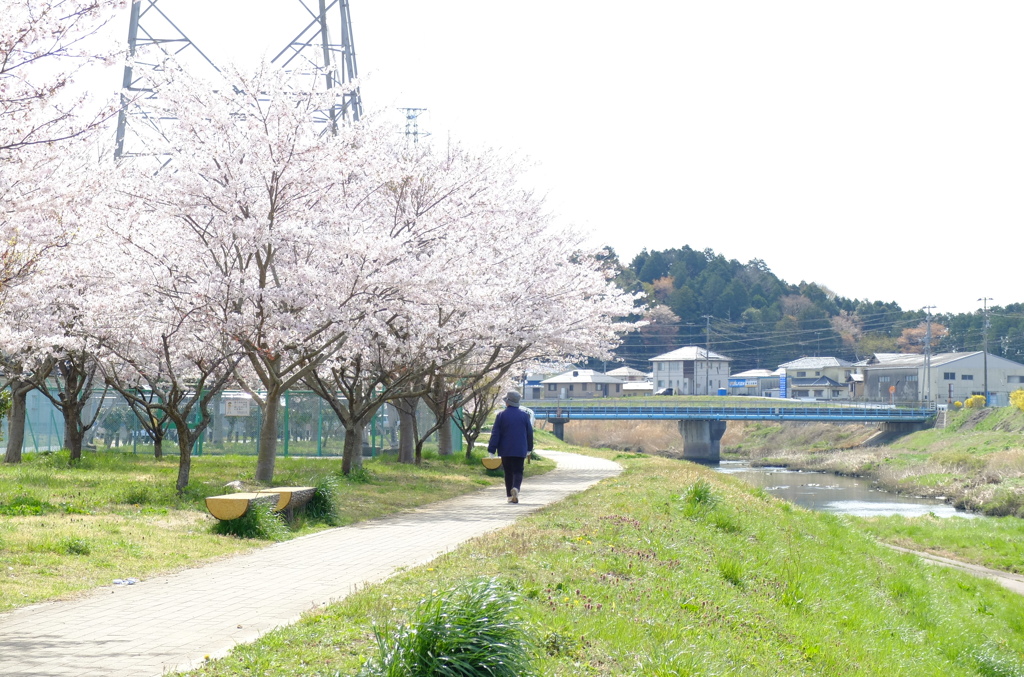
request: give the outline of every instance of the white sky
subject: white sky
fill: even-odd
[[[732,260],[762,259],[787,282],[815,281],[846,297],[897,302],[906,310],[934,304],[937,312],[973,312],[985,295],[998,305],[1023,301],[1018,234],[1023,216],[1024,90],[1020,85],[1024,51],[1024,3],[1000,1],[983,2],[868,0],[855,3],[779,0],[643,2],[539,0],[499,3],[476,0],[349,0],[365,109],[422,107],[421,128],[439,141],[449,137],[524,153],[538,164],[530,178],[561,221],[592,233],[593,242],[613,246],[625,264],[643,248],[708,247]],[[272,56],[303,26],[298,0],[161,0],[159,5],[215,61],[255,62],[263,51]]]

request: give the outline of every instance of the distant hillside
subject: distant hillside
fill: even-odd
[[[817,283],[791,284],[775,276],[765,262],[757,259],[744,264],[709,250],[697,251],[685,246],[679,249],[641,252],[626,266],[612,254],[608,262],[617,269],[619,286],[646,295],[650,309],[644,316],[651,324],[627,338],[616,354],[626,365],[649,371],[649,358],[684,345],[704,345],[709,337],[712,349],[734,359],[732,373],[754,368],[769,368],[806,355],[835,356],[855,362],[876,352],[924,352],[926,313],[921,310],[904,311],[897,303],[843,298]],[[935,315],[932,319],[932,352],[974,351],[983,348],[985,319],[981,313]],[[990,307],[988,338],[989,351],[1024,363],[1024,303]]]

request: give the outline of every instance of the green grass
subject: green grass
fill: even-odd
[[[255,458],[239,456],[205,456],[192,459],[192,480],[183,496],[174,493],[178,457],[161,460],[129,453],[85,452],[81,462],[71,465],[66,454],[27,454],[22,465],[0,464],[0,611],[49,599],[62,598],[128,577],[140,578],[187,567],[263,545],[264,541],[213,534],[210,527],[218,522],[205,511],[204,497],[231,492],[223,485],[235,479],[254,487]],[[258,528],[239,531],[240,537],[289,538],[335,525],[342,525],[390,514],[502,482],[500,477],[487,477],[477,455],[470,463],[460,455],[442,458],[427,453],[422,467],[398,464],[394,456],[379,457],[365,463],[365,471],[356,481],[339,476],[340,459],[277,458],[274,484],[296,486],[331,486],[332,497],[298,518],[287,530]],[[554,464],[547,460],[527,465],[528,475],[550,470]]]
[[[862,530],[884,542],[915,550],[919,550],[992,568],[1024,575],[1024,520],[1013,517],[987,518],[983,519],[949,518],[944,519],[928,516],[912,518],[892,516],[869,519],[864,518]]]
[[[500,531],[476,539],[429,564],[360,591],[250,645],[236,647],[231,655],[187,674],[197,677],[355,675],[376,649],[373,627],[397,627],[416,621],[418,600],[469,581],[494,575],[520,598],[519,612],[532,639],[534,664],[539,675],[904,675],[1018,675],[1024,673],[1024,610],[1019,597],[990,582],[885,549],[854,523],[837,516],[801,510],[700,466],[661,458],[618,455],[626,472]]]

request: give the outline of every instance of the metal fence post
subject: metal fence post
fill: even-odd
[[[283,430],[284,443],[283,446],[283,455],[288,458],[289,452],[289,440],[290,434],[289,421],[290,399],[290,391],[286,391],[284,395],[285,403]]]
[[[322,432],[323,428],[323,416],[322,407],[323,399],[319,397],[317,398],[318,406],[318,421],[317,430],[318,434],[317,447],[317,457],[322,456],[322,440],[323,436]]]
[[[63,447],[63,441],[57,426],[52,408],[50,414],[51,422],[53,425],[53,430],[59,440],[61,440],[61,447]],[[52,451],[52,447],[51,438],[48,432],[48,448]]]
[[[377,456],[377,431],[376,427],[377,417],[377,411],[371,418],[371,458]]]
[[[255,438],[256,442],[255,445],[256,451],[257,456],[260,450],[260,435],[262,428],[262,409],[258,405],[256,410],[257,414],[257,421]]]
[[[35,436],[31,423],[31,418],[26,411],[26,424],[28,428],[32,440],[34,451],[38,453],[39,449],[38,443]]]

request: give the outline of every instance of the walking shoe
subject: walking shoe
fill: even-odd
[[[510,497],[508,502],[514,503],[519,503],[518,495],[519,491],[515,488],[512,488]]]

